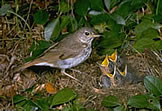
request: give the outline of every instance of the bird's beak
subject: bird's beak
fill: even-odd
[[[101,36],[102,35],[93,34],[88,37],[96,38]]]

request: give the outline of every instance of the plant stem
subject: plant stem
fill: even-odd
[[[159,8],[160,2],[160,0],[158,0],[156,10],[156,15],[158,15]]]
[[[24,20],[24,22],[27,26],[29,30],[30,32],[31,30],[31,29],[29,25],[25,20],[25,19],[21,17],[21,16],[14,12],[10,10],[8,10],[8,12],[13,14],[20,18],[23,22]]]

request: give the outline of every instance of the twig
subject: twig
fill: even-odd
[[[27,22],[29,18],[29,14],[31,10],[31,5],[32,7],[33,0],[31,0],[28,12],[26,20]],[[24,30],[26,26],[26,25],[25,23]]]
[[[162,58],[154,51],[151,52],[155,53],[153,54],[157,56],[160,61],[161,62],[162,62]]]
[[[21,17],[21,16],[14,12],[10,10],[8,10],[8,12],[13,14],[20,18],[23,22],[24,20],[24,22],[27,26],[30,32],[31,29],[29,25],[25,20],[25,19]]]

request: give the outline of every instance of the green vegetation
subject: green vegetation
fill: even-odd
[[[148,93],[147,94],[143,94],[137,95],[130,97],[127,103],[128,104],[121,104],[118,99],[117,97],[113,96],[108,96],[103,99],[102,104],[106,107],[113,109],[115,111],[125,111],[133,109],[135,110],[140,109],[149,109],[157,111],[160,111],[161,107],[161,103],[159,102],[161,102],[162,90],[162,81],[161,81],[157,78],[153,76],[146,76],[144,80],[144,84],[146,89],[147,89]]]
[[[146,76],[144,80],[144,84],[146,89],[147,89],[148,93],[144,94],[137,95],[130,97],[126,105],[119,102],[120,101],[117,97],[112,95],[104,97],[103,102],[102,100],[102,105],[110,109],[112,109],[115,111],[124,111],[142,109],[149,109],[157,111],[160,111],[161,107],[161,103],[160,103],[162,95],[162,81],[157,78],[153,76]],[[40,94],[36,94],[31,97],[32,96],[26,96],[18,95],[14,96],[13,101],[13,102],[19,110],[20,109],[26,110],[36,109],[40,109],[44,111],[48,111],[54,107],[58,105],[62,105],[66,103],[70,103],[62,109],[64,110],[62,111],[93,111],[95,110],[86,109],[81,105],[77,103],[76,98],[77,100],[77,95],[73,90],[68,88],[64,88],[56,93],[57,94],[46,97],[42,97],[44,96]],[[30,94],[32,91],[33,90],[30,90]]]
[[[95,43],[99,54],[103,54],[112,53],[116,48],[121,50],[129,47],[133,47],[133,50],[141,52],[146,48],[151,49],[162,49],[162,43],[159,31],[161,27],[162,15],[162,1],[158,0],[153,1],[149,0],[112,0],[114,1],[108,0],[86,0],[86,2],[83,0],[78,0],[73,3],[69,3],[65,0],[61,0],[58,5],[56,3],[50,7],[54,12],[55,16],[49,16],[50,14],[47,9],[39,9],[34,13],[30,13],[33,14],[32,18],[35,24],[41,24],[45,28],[44,32],[44,36],[47,41],[51,40],[55,42],[60,40],[62,35],[62,30],[67,30],[68,32],[72,32],[76,30],[80,27],[87,26],[91,26],[97,29],[101,34],[102,32],[103,38],[99,42]],[[4,16],[9,13],[16,15],[20,20],[24,21],[30,30],[29,24],[24,20],[20,10],[16,9],[16,12],[12,11],[9,5],[3,5],[0,10],[0,16]],[[34,47],[32,51],[36,51]],[[30,6],[34,8],[34,5]],[[4,4],[4,0],[2,3]],[[17,4],[17,2],[14,3]]]

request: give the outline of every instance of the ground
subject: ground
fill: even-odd
[[[74,67],[75,70],[79,70],[81,73],[75,71],[67,70],[67,72],[73,76],[81,81],[81,83],[74,80],[62,74],[59,69],[51,68],[47,68],[43,69],[39,67],[33,67],[25,70],[21,72],[14,73],[14,69],[21,66],[23,63],[22,59],[29,56],[28,49],[31,44],[33,39],[39,40],[42,39],[42,35],[40,33],[44,29],[40,26],[34,28],[30,34],[26,34],[26,36],[33,35],[31,39],[25,38],[19,39],[21,38],[11,38],[14,34],[12,30],[8,33],[8,37],[1,39],[0,52],[0,96],[5,98],[1,100],[0,109],[12,109],[13,107],[11,100],[12,97],[17,94],[21,94],[24,90],[29,88],[33,86],[33,85],[37,86],[36,92],[44,90],[44,84],[48,82],[52,83],[57,90],[67,87],[71,88],[78,93],[78,101],[88,108],[98,109],[102,111],[107,110],[100,104],[104,96],[110,95],[114,95],[120,98],[120,100],[123,104],[126,103],[128,98],[133,95],[145,93],[146,91],[144,87],[142,82],[135,84],[127,84],[123,86],[118,86],[110,88],[102,88],[100,84],[100,78],[102,74],[97,63],[101,63],[104,59],[105,56],[100,56],[96,54],[96,50],[97,49],[93,48],[93,52],[89,59],[84,62],[76,67]],[[127,61],[136,72],[139,76],[152,75],[162,78],[161,74],[162,70],[162,64],[156,54],[160,55],[160,52],[146,50],[146,51],[142,53],[138,53],[134,51],[130,49],[126,49],[119,54],[120,55],[126,58]],[[21,32],[17,32],[17,36],[25,35]],[[48,93],[45,91],[42,92],[46,95]],[[33,72],[36,70],[42,70],[40,71]],[[5,29],[8,30],[10,29]]]

